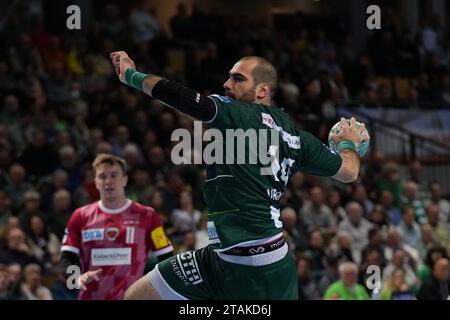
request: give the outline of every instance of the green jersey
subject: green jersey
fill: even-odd
[[[226,97],[214,95],[211,97],[217,105],[217,113],[213,120],[208,123],[209,128],[214,128],[223,138],[211,139],[219,149],[221,148],[226,159],[207,165],[207,177],[204,188],[205,199],[209,209],[208,220],[209,243],[216,249],[226,249],[240,243],[272,237],[280,233],[282,229],[279,201],[283,194],[290,176],[298,170],[310,174],[321,176],[334,176],[341,167],[342,159],[314,136],[296,128],[293,123],[281,109],[265,105],[230,100]]]

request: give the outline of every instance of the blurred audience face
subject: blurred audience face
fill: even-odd
[[[405,261],[405,253],[402,251],[404,250],[396,250],[393,257],[393,264],[398,268],[403,268]]]
[[[310,199],[313,205],[318,207],[319,206],[323,204],[323,200],[324,200],[322,189],[319,187],[313,187],[310,191]]]
[[[335,208],[341,205],[341,199],[340,194],[337,190],[333,190],[329,193],[328,200],[328,204],[331,208]]]
[[[0,215],[4,214],[2,213],[7,213],[9,210],[11,202],[9,198],[6,193],[2,190],[0,190]]]
[[[353,263],[344,263],[339,267],[340,271],[340,278],[343,282],[346,287],[349,288],[353,288],[357,283],[357,279],[358,273],[357,266]]]
[[[438,224],[439,214],[439,207],[435,204],[430,204],[426,209],[426,211],[428,222],[430,225],[434,227],[435,226]]]
[[[437,183],[432,183],[430,186],[430,191],[432,199],[436,201],[442,198],[443,194],[441,185],[440,184],[436,182]]]
[[[382,192],[381,197],[381,204],[386,208],[391,208],[393,205],[394,199],[393,194],[389,191],[386,190]]]
[[[184,236],[184,241],[183,241],[185,249],[188,250],[195,250],[196,241],[196,237],[194,232],[187,232]]]
[[[183,208],[189,208],[193,205],[191,193],[187,191],[184,191],[180,193],[180,197],[179,199],[180,203],[180,207]]]
[[[26,176],[26,172],[23,166],[19,164],[16,164],[12,165],[9,171],[10,178],[13,185],[18,186],[22,185],[25,181]]]
[[[52,173],[52,182],[53,186],[56,190],[63,189],[68,185],[69,177],[65,170],[58,169]]]
[[[24,280],[28,287],[32,288],[36,288],[40,286],[41,282],[41,268],[36,264],[28,264],[24,269]]]
[[[26,239],[25,234],[20,228],[14,228],[10,229],[7,235],[7,238],[8,248],[14,250],[19,250],[23,244],[24,244]]]
[[[55,212],[62,212],[69,211],[70,209],[71,197],[70,193],[66,190],[59,190],[53,194],[53,208]]]
[[[22,269],[20,264],[16,263],[11,263],[13,264],[8,265],[8,274],[10,282],[16,284],[21,282],[22,274]]]
[[[415,220],[415,209],[411,207],[405,207],[403,211],[403,219],[404,223],[408,226],[411,226],[412,224]]]
[[[297,263],[297,273],[298,277],[303,278],[305,278],[309,276],[310,270],[309,262],[305,259],[304,258],[300,258]]]
[[[401,269],[397,269],[391,274],[392,280],[393,290],[396,291],[403,291],[407,288],[404,288],[407,286],[405,278],[405,272]]]
[[[157,168],[160,167],[164,166],[165,162],[165,158],[163,149],[161,147],[157,146],[154,146],[149,150],[148,155],[149,161],[152,166]]]
[[[294,229],[296,225],[297,217],[294,209],[290,208],[284,208],[281,212],[280,218],[283,224],[283,228],[288,231],[292,230]]]
[[[346,206],[346,210],[347,216],[349,220],[353,225],[357,225],[361,222],[363,210],[360,204],[356,202],[351,202]]]
[[[418,187],[416,183],[411,181],[409,181],[408,183],[407,181],[405,188],[404,193],[407,198],[411,200],[415,200],[417,196],[418,191]]]
[[[397,229],[392,228],[388,233],[388,237],[387,239],[388,245],[394,248],[399,247],[401,243],[401,235]]]
[[[444,282],[449,281],[450,277],[449,264],[449,260],[446,258],[441,258],[436,261],[434,265],[433,272],[434,276],[440,281]]]
[[[432,243],[433,241],[433,235],[431,226],[428,224],[424,224],[422,225],[421,226],[421,239],[424,244]]]
[[[163,207],[164,205],[164,198],[161,192],[159,191],[155,191],[152,197],[151,203],[152,207],[159,208]]]
[[[0,264],[0,292],[8,290],[9,286],[9,280],[7,267],[4,265]]]
[[[324,240],[322,235],[320,231],[318,230],[316,230],[312,232],[310,236],[310,244],[313,248],[320,249],[322,248],[324,244]]]
[[[34,235],[39,236],[43,234],[44,230],[44,222],[41,217],[37,216],[33,216],[30,221],[30,225],[31,231]]]

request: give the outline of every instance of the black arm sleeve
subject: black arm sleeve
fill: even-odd
[[[61,253],[61,257],[59,263],[58,268],[64,277],[66,278],[71,275],[67,273],[67,268],[71,265],[75,265],[79,267],[80,267],[80,260],[78,255],[72,252],[64,251]]]
[[[199,93],[176,82],[165,79],[160,79],[153,88],[151,95],[157,99],[176,110],[186,114],[196,119],[203,121],[211,121],[215,116],[217,111],[217,107],[212,99],[201,95]]]

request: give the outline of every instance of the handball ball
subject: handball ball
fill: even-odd
[[[328,143],[331,150],[338,154],[339,154],[338,148],[336,144],[333,139],[332,139],[334,135],[338,135],[340,133],[341,129],[341,122],[339,121],[332,127],[329,133],[328,138]],[[367,153],[369,145],[369,141],[367,140],[363,140],[357,149],[357,153],[359,154],[359,157],[362,157]],[[361,125],[361,123],[357,121],[355,125],[358,129]],[[366,135],[368,129],[364,129],[364,131],[362,131],[361,135]],[[350,119],[346,119],[349,125],[350,125]]]

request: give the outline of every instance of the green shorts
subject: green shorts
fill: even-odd
[[[297,277],[294,259],[290,253],[280,260],[263,266],[252,266],[228,262],[221,258],[208,246],[198,250],[179,254],[160,263],[146,276],[163,299],[174,300],[182,299],[197,300],[213,300],[228,299],[251,300],[294,300],[298,299]]]

